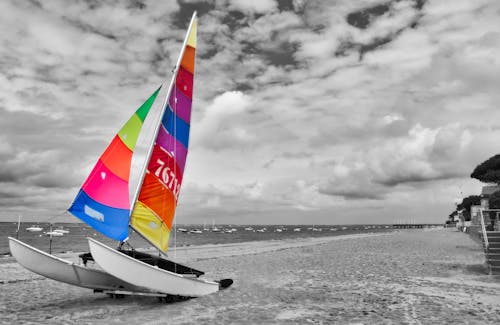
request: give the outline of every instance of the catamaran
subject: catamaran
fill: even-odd
[[[81,188],[68,211],[104,235],[121,243],[116,250],[92,238],[88,238],[90,253],[82,254],[83,266],[46,253],[9,236],[10,251],[19,263],[32,271],[52,279],[113,294],[131,294],[165,296],[196,297],[216,292],[231,285],[232,279],[212,281],[202,279],[203,272],[161,257],[134,250],[123,249],[124,243],[128,243],[130,229],[136,232],[158,250],[160,254],[166,254],[180,191],[188,151],[196,46],[197,19],[195,11],[192,17],[163,105],[146,158],[133,199],[129,199],[129,181],[132,157],[141,128],[161,88],[157,89],[132,116],[115,136],[96,164]],[[101,269],[87,267],[88,260],[95,261]]]

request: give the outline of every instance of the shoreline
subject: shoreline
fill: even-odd
[[[274,242],[294,242],[311,241],[315,242],[316,240],[323,241],[323,238],[331,238],[342,237],[349,238],[349,236],[364,236],[365,234],[369,235],[384,234],[399,230],[388,230],[384,231],[382,230],[375,232],[360,232],[341,234],[343,233],[334,233],[316,236],[307,236],[307,235],[295,237],[289,237],[269,239],[260,239],[244,241],[239,241],[224,243],[215,243],[192,245],[183,245],[176,247],[170,247],[167,254],[171,254],[173,252],[183,252],[187,250],[197,250],[205,248],[222,247],[234,247],[246,245],[253,246],[259,246],[259,243]],[[71,258],[72,256],[87,252],[88,250],[75,251],[71,250],[63,251],[54,252],[53,255],[63,258]],[[0,255],[0,264],[5,261],[9,262],[12,260],[16,260],[10,255],[10,251]],[[157,249],[153,247],[137,247],[135,250],[147,252],[157,252]],[[41,250],[43,250],[47,252],[46,248]],[[20,240],[24,242],[21,238]]]
[[[250,254],[258,254],[263,252],[300,247],[322,244],[337,240],[346,240],[348,239],[387,235],[393,232],[378,232],[376,233],[342,234],[333,236],[305,237],[264,240],[260,240],[241,242],[214,244],[207,244],[186,246],[182,246],[175,248],[171,248],[168,252],[168,258],[178,262],[187,262],[191,260],[199,260],[210,259],[227,256],[236,256]],[[74,252],[73,251],[55,253],[52,255],[69,260],[75,263],[79,263],[79,254],[85,253],[85,251]],[[16,259],[9,254],[0,258],[0,265],[7,263],[17,263]],[[137,251],[152,252],[157,252],[156,248],[138,248]]]
[[[300,238],[331,236],[362,233],[395,231],[397,227],[393,225],[356,225],[334,226],[298,226],[300,231],[296,230],[295,226],[287,228],[283,226],[274,225],[270,226],[253,226],[250,231],[246,226],[224,226],[223,231],[214,232],[207,230],[199,234],[189,233],[196,228],[186,226],[185,231],[176,231],[169,242],[170,248],[176,244],[178,248],[185,246],[189,247],[198,245],[239,242],[270,240],[277,239]],[[59,226],[69,231],[66,235],[53,238],[52,253],[67,253],[84,251],[88,250],[86,237],[90,237],[113,247],[118,244],[85,225],[76,224],[72,226]],[[18,234],[20,240],[32,246],[48,251],[50,245],[48,237],[41,233],[22,231]],[[0,223],[0,259],[9,254],[8,236],[16,238],[15,230],[12,225]],[[130,241],[136,249],[141,248],[148,248],[152,245],[132,231],[130,235]]]

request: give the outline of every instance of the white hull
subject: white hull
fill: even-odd
[[[124,290],[145,292],[147,290],[125,282],[103,271],[82,266],[47,253],[9,236],[9,245],[11,254],[16,258],[17,262],[27,269],[33,272],[54,280],[86,288],[100,290]]]
[[[91,253],[94,259],[105,271],[114,276],[137,286],[144,287],[150,290],[171,295],[177,295],[189,297],[197,297],[217,292],[219,289],[219,282],[208,281],[167,271],[140,261],[122,253],[99,242],[91,238],[88,238]]]

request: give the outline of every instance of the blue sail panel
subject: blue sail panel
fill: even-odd
[[[68,211],[92,227],[106,236],[115,240],[122,241],[128,238],[129,232],[129,226],[128,228],[130,210],[110,207],[97,202],[90,197],[82,190],[80,190],[72,205]]]
[[[174,136],[179,142],[183,144],[185,148],[188,148],[189,140],[189,133],[190,125],[176,115],[172,110],[168,104],[167,108],[162,119],[162,124],[168,132],[170,134]]]

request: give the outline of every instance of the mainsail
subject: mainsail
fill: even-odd
[[[135,200],[130,220],[130,226],[160,250],[166,252],[168,248],[168,243],[178,199],[188,150],[195,60],[197,15],[194,13],[179,57],[171,84],[163,107],[164,111],[160,123],[157,128],[154,140],[149,152],[142,178]]]
[[[161,86],[141,105],[115,136],[94,167],[87,179],[84,183],[68,211],[104,235],[113,239],[123,241],[128,237],[130,213],[129,180],[132,157],[138,137],[144,121],[160,90]]]

